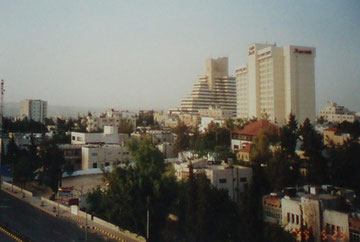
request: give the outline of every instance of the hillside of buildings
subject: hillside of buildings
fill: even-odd
[[[230,119],[230,113],[211,108],[201,111],[194,119],[184,116],[151,111],[132,112],[110,109],[98,116],[92,115],[72,119],[46,118],[46,124],[26,119],[22,120],[4,119],[3,127],[6,135],[2,137],[4,152],[2,167],[3,177],[21,186],[35,182],[46,186],[53,191],[47,194],[53,199],[61,186],[71,190],[61,201],[65,204],[78,199],[80,208],[133,232],[146,236],[146,221],[143,216],[148,210],[152,221],[150,237],[155,241],[215,241],[219,240],[236,241],[292,241],[301,232],[307,237],[331,236],[348,238],[358,236],[357,227],[342,226],[345,220],[354,225],[359,219],[357,214],[359,201],[355,194],[360,194],[359,179],[360,121],[336,123],[328,122],[312,123],[307,119],[302,123],[298,123],[295,116],[290,116],[286,125],[279,125],[265,118],[255,119]],[[288,202],[304,209],[310,204],[318,206],[318,216],[323,216],[323,221],[312,224],[298,222],[308,220],[309,212],[301,217],[301,210],[289,211]],[[317,196],[324,197],[328,191],[327,200],[334,201],[334,205],[316,205]],[[331,216],[338,216],[342,222],[336,222]],[[284,230],[278,225],[287,225]]]

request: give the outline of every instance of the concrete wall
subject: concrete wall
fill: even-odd
[[[5,188],[12,189],[17,192],[18,192],[22,193],[21,192],[25,194],[25,196],[33,196],[33,193],[29,191],[23,189],[17,186],[13,185],[10,183],[3,181],[2,182],[2,188]]]
[[[296,229],[300,229],[301,225],[301,222],[302,214],[300,201],[298,201],[288,198],[284,198],[281,200],[282,214],[282,223],[285,227],[284,229],[288,231]],[[288,220],[288,213],[290,214],[289,221]],[[297,217],[299,221],[297,222]],[[294,214],[294,220],[293,217],[292,217]]]
[[[349,239],[349,221],[348,214],[332,210],[327,210],[326,208],[323,213],[323,229],[326,230],[326,226],[327,224],[331,227],[332,225],[335,226],[335,231],[339,230],[343,233],[343,237],[341,239],[340,233],[339,235],[333,237],[337,237],[337,241],[348,241]]]

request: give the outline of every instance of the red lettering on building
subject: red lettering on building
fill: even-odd
[[[297,48],[295,48],[294,53],[305,54],[312,54],[312,51],[310,50],[300,50]]]

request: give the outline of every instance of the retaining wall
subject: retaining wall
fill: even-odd
[[[2,184],[1,187],[4,188],[12,189],[17,192],[21,192],[25,194],[27,196],[31,196],[32,198],[33,194],[33,193],[24,189],[21,188],[17,186],[13,185],[10,183],[3,181],[2,180]]]

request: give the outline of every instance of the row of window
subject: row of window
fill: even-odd
[[[221,178],[223,179],[219,179],[219,183],[227,183],[227,179],[225,178]],[[240,182],[247,182],[247,178],[245,177],[240,177]],[[234,183],[236,180],[236,178],[233,178]]]
[[[338,226],[326,223],[325,230],[327,234],[332,235],[336,232],[339,233],[343,232],[343,227]]]
[[[277,219],[280,221],[282,216],[281,210],[280,209],[276,209],[271,207],[265,206],[264,209],[264,214],[265,216]]]
[[[357,232],[350,230],[350,241],[353,242],[360,242],[360,234]]]
[[[290,223],[296,224],[299,225],[300,223],[299,215],[296,215],[291,213],[287,213],[287,222]]]
[[[99,154],[98,153],[94,153],[96,152],[92,153],[91,152],[91,156],[95,157]],[[123,155],[128,155],[131,153],[127,152],[123,152]],[[121,152],[118,152],[119,155],[121,155]],[[108,155],[111,155],[111,153],[108,153]]]

